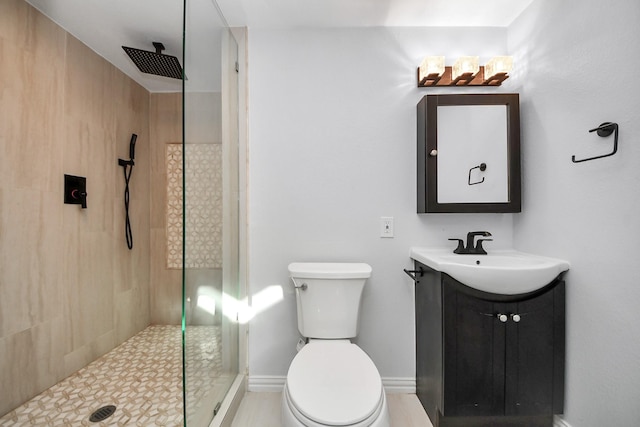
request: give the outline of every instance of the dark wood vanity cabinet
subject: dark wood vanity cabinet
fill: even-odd
[[[557,279],[538,292],[516,296],[497,295],[479,291],[461,284],[447,275],[430,269],[416,262],[416,270],[422,270],[423,274],[416,277],[417,394],[435,427],[448,426],[553,426],[553,414],[563,413],[564,389],[565,313],[565,289],[563,280]]]

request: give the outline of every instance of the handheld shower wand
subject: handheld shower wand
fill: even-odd
[[[136,134],[132,134],[132,137],[130,143],[130,158],[132,162],[135,157],[135,146],[137,138],[137,136]]]
[[[135,163],[134,161],[135,155],[135,146],[137,138],[137,134],[132,134],[129,150],[130,159],[128,160],[118,159],[118,164],[124,168],[125,188],[124,196],[125,212],[126,216],[125,223],[125,233],[128,249],[132,250],[133,244],[133,240],[129,212],[129,184],[133,167]]]
[[[132,134],[132,137],[131,137],[129,150],[130,160],[126,160],[120,159],[118,161],[119,166],[121,166],[125,167],[129,165],[132,166],[136,163],[134,163],[135,153],[135,146],[137,138],[137,134]]]

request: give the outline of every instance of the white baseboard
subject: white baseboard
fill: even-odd
[[[568,423],[559,416],[557,415],[555,416],[554,417],[554,422],[553,427],[571,427],[569,423]]]
[[[281,392],[284,386],[286,378],[285,376],[249,376],[248,381],[248,391],[253,392]],[[414,377],[383,377],[382,382],[386,392],[389,393],[400,393],[415,394],[416,390],[416,382]]]
[[[382,377],[383,386],[384,386],[386,393],[411,394],[416,394],[416,381],[414,377]]]
[[[281,392],[284,386],[286,378],[285,376],[252,376],[250,375],[248,379],[248,392]]]

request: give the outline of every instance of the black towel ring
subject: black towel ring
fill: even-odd
[[[473,182],[472,184],[471,179],[471,174],[473,170],[478,169],[483,172],[487,169],[487,167],[486,163],[481,163],[480,165],[473,167],[469,170],[468,179],[468,184],[469,186],[478,184],[483,183],[485,179],[484,177],[479,181]]]
[[[578,163],[593,160],[610,156],[614,155],[617,151],[618,137],[618,124],[610,122],[603,122],[599,127],[589,130],[590,133],[596,131],[598,136],[603,137],[607,137],[615,132],[614,137],[614,142],[613,151],[610,153],[598,156],[577,160],[576,159],[574,154],[572,157],[572,163]]]

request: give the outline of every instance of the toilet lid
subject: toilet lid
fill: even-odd
[[[291,263],[288,267],[291,277],[303,278],[340,279],[370,278],[372,270],[371,266],[365,263]]]
[[[347,340],[343,341],[326,340],[328,341],[315,341],[303,347],[291,363],[286,380],[290,399],[293,404],[307,418],[324,425],[346,425],[355,424],[371,416],[380,404],[383,391],[381,379],[376,367],[364,351]]]

